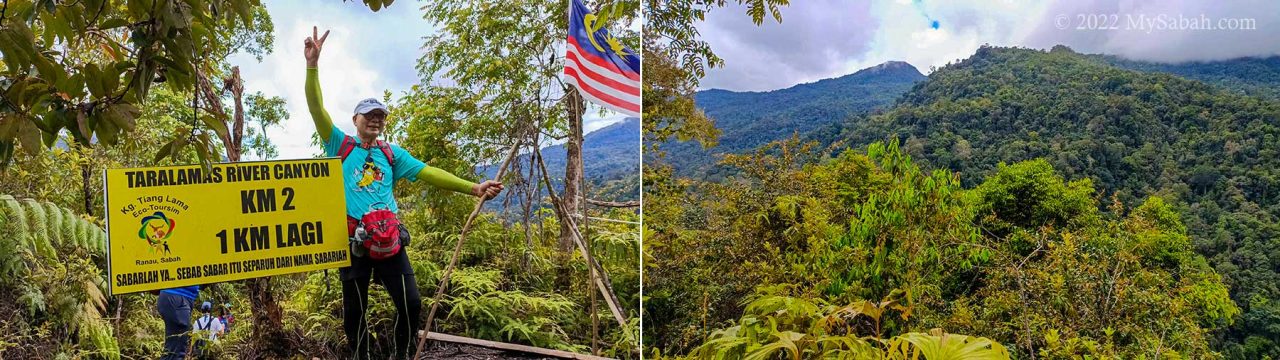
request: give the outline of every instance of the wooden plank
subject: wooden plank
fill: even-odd
[[[494,349],[527,353],[569,359],[594,360],[610,360],[610,358],[601,357],[558,350],[547,349],[524,345],[505,343],[487,340],[477,339],[434,332],[430,332],[425,338],[431,340],[470,345]]]

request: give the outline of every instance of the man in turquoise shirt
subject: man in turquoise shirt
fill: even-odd
[[[354,142],[342,165],[350,237],[355,229],[354,221],[371,210],[385,208],[395,213],[398,209],[393,193],[395,181],[400,179],[423,180],[436,187],[479,197],[491,198],[499,194],[503,187],[500,182],[490,180],[477,184],[459,178],[445,171],[425,164],[398,146],[383,143],[378,139],[385,127],[388,111],[382,103],[373,98],[362,100],[356,107],[352,118],[357,134],[349,136],[334,125],[323,106],[318,77],[317,62],[324,42],[328,35],[328,30],[322,38],[314,28],[312,37],[306,39],[304,53],[307,63],[306,91],[307,103],[318,133],[325,145],[325,153],[330,156],[339,155],[345,141]],[[369,358],[369,339],[366,315],[370,274],[377,275],[395,304],[397,311],[393,341],[397,359],[405,358],[418,329],[422,302],[405,248],[386,259],[374,260],[367,256],[352,256],[352,265],[340,269],[343,293],[344,317],[344,331],[354,358]],[[390,157],[379,145],[389,146]]]

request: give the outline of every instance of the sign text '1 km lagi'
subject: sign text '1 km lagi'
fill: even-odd
[[[105,174],[110,294],[118,294],[252,278],[349,266],[348,246],[341,166],[337,159],[318,159],[214,164],[208,171],[199,165],[107,170]]]

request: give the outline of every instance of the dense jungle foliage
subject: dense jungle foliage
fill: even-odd
[[[1280,240],[1280,106],[1280,102],[1263,97],[1250,97],[1226,86],[1213,86],[1163,73],[1144,73],[1121,69],[1060,46],[1048,52],[1025,49],[984,47],[970,58],[940,69],[902,97],[895,107],[881,115],[849,120],[838,140],[846,144],[867,143],[888,137],[904,138],[903,149],[929,167],[957,172],[963,184],[971,186],[999,171],[998,163],[1043,159],[1068,178],[1088,178],[1105,196],[1134,208],[1151,196],[1166,198],[1186,227],[1190,242],[1185,246],[1204,256],[1223,279],[1241,313],[1227,330],[1217,334],[1214,348],[1235,359],[1280,358]]]
[[[652,353],[704,355],[728,341],[755,341],[830,336],[872,343],[855,354],[884,352],[903,337],[912,338],[933,328],[997,341],[1018,358],[1118,357],[1122,358],[1213,357],[1213,332],[1232,324],[1240,314],[1220,276],[1190,245],[1186,227],[1174,207],[1155,195],[1130,208],[1094,188],[1092,179],[1066,179],[1044,159],[1001,165],[977,185],[965,188],[956,174],[946,170],[923,171],[895,141],[825,157],[811,144],[793,140],[768,145],[749,155],[729,155],[724,162],[739,169],[741,174],[721,184],[670,177],[669,167],[646,179],[645,335]],[[808,330],[784,326],[789,320],[821,323]],[[841,306],[863,310],[832,317]],[[743,335],[743,329],[762,322],[769,324]],[[725,340],[745,336],[755,340]]]

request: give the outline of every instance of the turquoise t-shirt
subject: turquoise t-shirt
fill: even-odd
[[[395,181],[401,179],[417,180],[417,174],[427,165],[397,145],[389,144],[395,160],[394,167],[390,165],[383,151],[375,147],[371,147],[367,150],[360,146],[361,140],[357,137],[353,137],[356,145],[342,164],[347,215],[358,219],[370,210],[385,207],[398,214],[398,208],[393,193]],[[347,135],[334,125],[329,139],[325,144],[325,152],[327,156],[337,156],[344,138]]]

